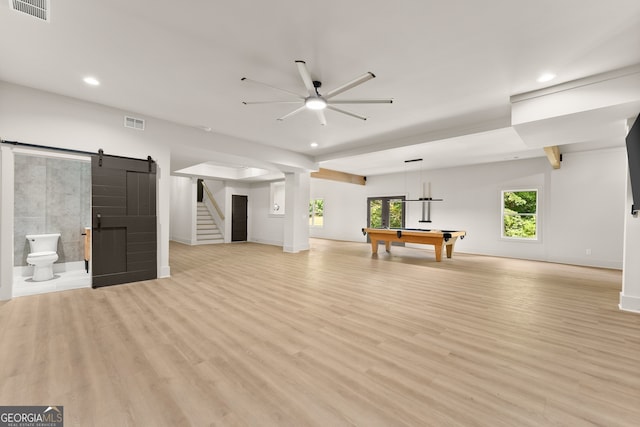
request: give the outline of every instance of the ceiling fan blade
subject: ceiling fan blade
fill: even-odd
[[[304,110],[306,110],[306,108],[303,104],[303,106],[281,117],[276,120],[282,121],[289,117],[290,117]]]
[[[316,110],[316,113],[321,125],[324,126],[327,124],[326,118],[323,110]]]
[[[315,96],[316,94],[314,84],[305,62],[300,60],[296,60],[295,62],[298,68],[299,73],[310,96]]]
[[[334,111],[342,113],[349,116],[363,120],[367,120],[367,118],[363,116],[350,112],[340,109],[331,105],[327,105],[326,109],[330,109]]]
[[[289,90],[280,88],[264,83],[251,79],[244,77],[240,79],[242,80],[241,81],[249,82],[267,87],[268,87],[275,90],[281,91],[294,96],[301,99],[303,99],[306,97],[299,94]]]
[[[330,103],[333,104],[389,104],[393,103],[393,99],[359,99],[357,100],[331,100]]]
[[[242,103],[246,105],[265,104],[299,104],[303,101],[298,100],[296,101],[242,101]]]
[[[339,87],[332,90],[323,96],[326,99],[328,99],[339,94],[344,92],[369,80],[376,77],[373,73],[367,72],[361,76],[356,78],[349,82]]]

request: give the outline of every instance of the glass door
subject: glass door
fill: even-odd
[[[404,196],[399,196],[395,197],[370,197],[367,201],[367,228],[404,228],[405,225]]]

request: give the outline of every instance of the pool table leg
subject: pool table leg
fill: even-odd
[[[447,258],[451,258],[452,256],[454,245],[457,238],[458,237],[453,237],[450,241],[446,246],[446,248]]]
[[[385,241],[385,248],[387,252],[390,252],[391,244],[391,242],[389,241]]]
[[[372,254],[377,254],[378,250],[378,240],[371,238]]]
[[[436,261],[439,262],[440,262],[442,258],[442,243],[437,243],[433,245],[435,246],[435,251]]]

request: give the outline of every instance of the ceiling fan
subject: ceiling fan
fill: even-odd
[[[298,71],[306,88],[308,93],[303,95],[244,77],[240,80],[250,82],[271,88],[288,94],[294,96],[298,100],[284,101],[243,101],[244,105],[259,104],[302,104],[300,107],[277,119],[282,121],[306,109],[315,111],[319,120],[322,125],[326,125],[327,121],[323,110],[328,109],[362,120],[368,120],[364,116],[338,108],[336,105],[349,104],[389,104],[394,101],[391,99],[343,99],[337,100],[332,98],[359,85],[375,77],[374,73],[368,72],[338,87],[323,94],[319,91],[322,85],[321,81],[313,80],[307,68],[305,61],[299,60],[295,60]]]

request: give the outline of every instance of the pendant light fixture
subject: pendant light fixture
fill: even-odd
[[[424,223],[431,223],[431,202],[443,201],[443,199],[436,199],[432,197],[431,190],[431,182],[426,182],[423,180],[422,171],[423,173],[422,163],[420,163],[420,184],[422,191],[422,196],[416,199],[406,199],[405,202],[422,202],[422,214],[421,219],[417,222]],[[421,158],[417,158],[415,159],[405,160],[405,164],[417,162],[421,162],[424,160]],[[405,176],[405,187],[406,185],[406,174]]]

